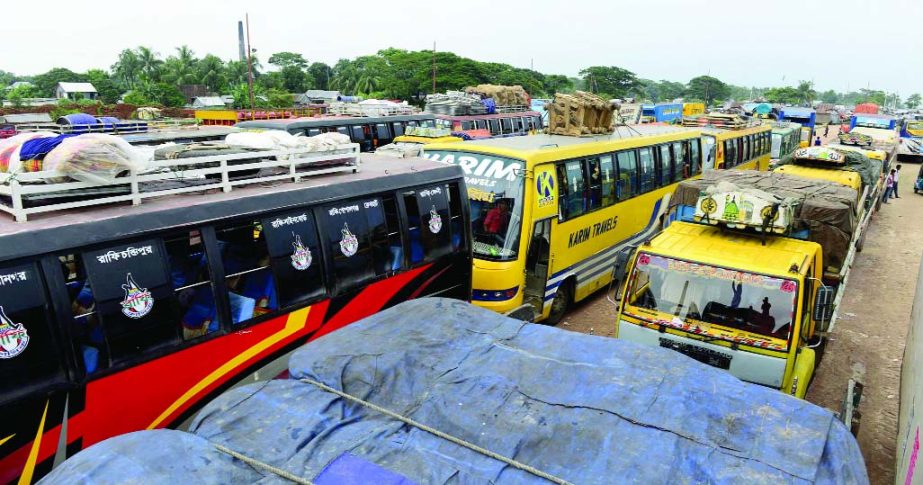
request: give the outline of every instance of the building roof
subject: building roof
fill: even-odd
[[[304,96],[308,98],[331,99],[336,99],[342,94],[338,91],[322,90],[308,90],[303,93]]]
[[[0,117],[0,122],[15,124],[32,123],[52,123],[52,119],[48,113],[25,113],[23,114],[7,114]]]
[[[193,99],[193,104],[198,104],[204,106],[225,106],[226,103],[222,97],[216,96],[200,96]]]
[[[28,81],[16,81],[7,87],[7,89],[13,89],[22,86],[33,86],[33,83],[32,83]]]
[[[83,82],[59,82],[58,85],[60,87],[66,92],[77,93],[96,93],[97,91],[95,87],[91,83]]]

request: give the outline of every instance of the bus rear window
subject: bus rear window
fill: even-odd
[[[338,292],[354,287],[375,277],[400,268],[403,257],[401,247],[397,242],[392,245],[383,202],[379,197],[347,201],[324,208],[326,243],[333,260],[335,283]]]
[[[279,306],[284,307],[291,306],[318,298],[325,293],[324,277],[321,263],[322,259],[317,233],[312,212],[308,210],[300,210],[264,218],[261,223],[266,239],[272,272],[279,283],[278,292]]]
[[[35,264],[0,267],[0,372],[4,376],[0,383],[0,403],[23,393],[36,390],[56,382],[62,382],[64,378],[60,352],[55,345],[51,332],[51,307],[46,301],[45,286]]]

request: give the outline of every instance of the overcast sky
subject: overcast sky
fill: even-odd
[[[773,86],[796,83],[798,79],[814,80],[816,89],[855,90],[862,87],[898,92],[904,97],[913,92],[923,92],[923,0],[663,0],[533,1],[525,2],[468,0],[463,2],[355,0],[337,2],[264,0],[246,1],[161,0],[146,2],[96,0],[86,3],[41,4],[29,1],[3,2],[0,48],[0,69],[20,74],[37,74],[59,65],[76,71],[111,66],[121,49],[146,44],[165,57],[185,43],[199,56],[212,52],[225,60],[237,57],[237,21],[250,14],[251,42],[264,62],[272,52],[299,51],[309,60],[332,64],[340,58],[373,53],[382,48],[431,49],[434,40],[438,49],[484,61],[503,62],[544,72],[573,75],[590,65],[616,65],[633,71],[640,77],[684,82],[706,72],[728,83],[747,86]]]

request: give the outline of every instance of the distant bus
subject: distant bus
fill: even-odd
[[[407,126],[436,127],[436,117],[432,114],[424,114],[362,117],[358,116],[337,116],[288,119],[247,121],[237,123],[237,127],[247,129],[266,129],[283,130],[295,135],[313,136],[328,132],[336,132],[349,136],[352,142],[359,144],[361,151],[366,152],[374,151],[378,147],[392,142],[395,137],[403,135]]]
[[[706,168],[725,169],[756,170],[768,170],[770,160],[771,132],[772,128],[768,125],[756,125],[740,129],[727,129],[708,126],[701,129],[706,157]]]
[[[514,112],[477,115],[454,115],[436,114],[436,126],[447,128],[454,132],[470,132],[476,130],[487,130],[492,137],[517,136],[539,131],[544,127],[544,121],[541,113],[534,111]]]
[[[792,107],[783,107],[780,112],[779,121],[789,121],[801,124],[801,135],[800,146],[805,147],[810,146],[815,136],[816,116],[816,111],[810,108]]]
[[[801,128],[799,124],[795,123],[786,123],[782,122],[772,126],[771,135],[771,141],[770,164],[773,165],[780,163],[785,163],[793,154],[795,150],[799,148],[801,133]]]
[[[857,127],[862,127],[879,129],[894,130],[897,128],[897,119],[891,116],[879,114],[854,114],[850,119],[850,130]]]
[[[682,119],[684,108],[683,103],[661,103],[657,104],[642,104],[641,123],[662,122],[671,122],[675,120]]]

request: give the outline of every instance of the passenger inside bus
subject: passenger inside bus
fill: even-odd
[[[249,319],[278,309],[275,285],[269,265],[269,256],[264,235],[259,224],[252,223],[233,226],[217,231],[217,237],[220,245],[227,287],[231,301],[232,323],[240,323]]]
[[[504,235],[508,226],[510,217],[509,202],[505,199],[499,199],[496,205],[492,208],[488,210],[483,225],[485,233],[493,235]]]

